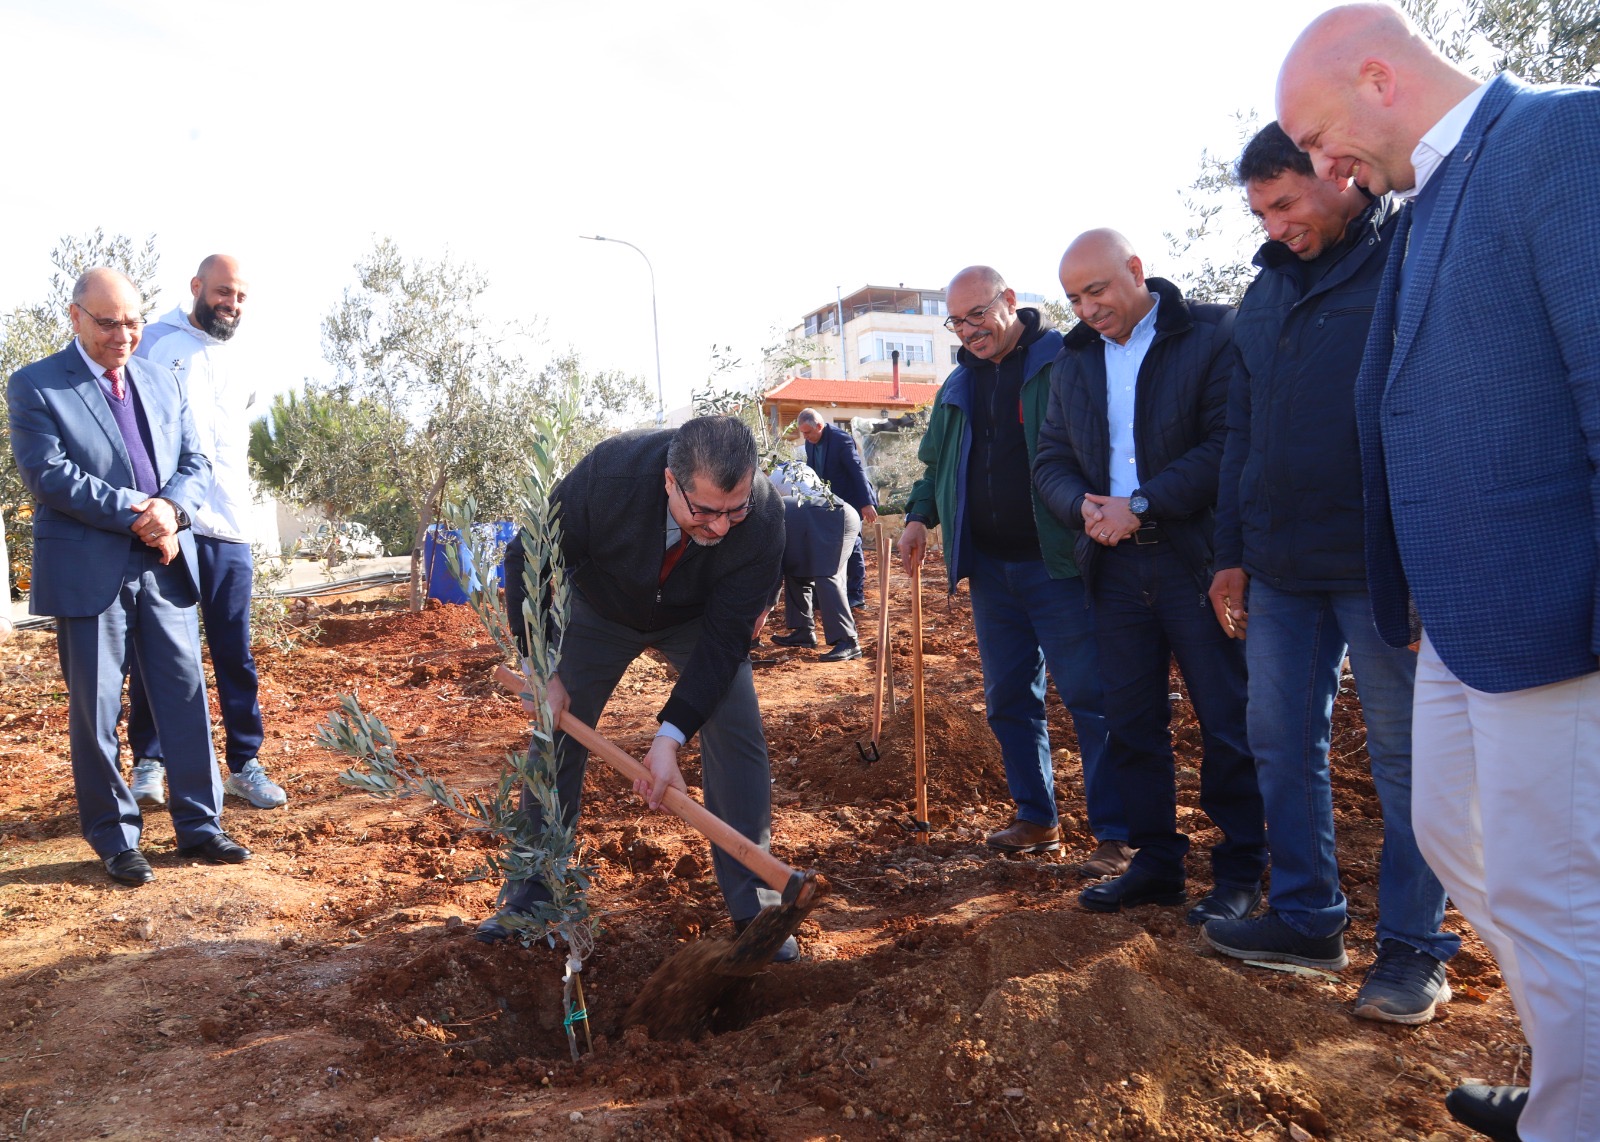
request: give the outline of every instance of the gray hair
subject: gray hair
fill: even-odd
[[[686,492],[694,487],[699,476],[709,480],[715,489],[724,492],[732,492],[756,470],[758,456],[757,444],[751,430],[737,419],[725,416],[704,416],[689,420],[676,430],[668,448],[667,463],[678,486]]]
[[[796,417],[796,423],[806,425],[821,425],[824,423],[821,416],[815,409],[807,407],[801,410]]]

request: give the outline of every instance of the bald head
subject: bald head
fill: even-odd
[[[1385,3],[1361,3],[1337,7],[1321,15],[1304,30],[1287,55],[1277,80],[1278,122],[1292,141],[1311,156],[1318,176],[1342,183],[1352,179],[1374,194],[1411,189],[1416,179],[1410,156],[1421,137],[1476,86],[1477,81],[1444,59],[1397,8]]]
[[[1155,304],[1146,284],[1142,263],[1129,240],[1117,231],[1103,228],[1084,232],[1074,239],[1062,257],[1059,270],[1060,281],[1075,314],[1103,336],[1119,344],[1126,344],[1133,330]]]
[[[190,323],[218,340],[227,341],[237,329],[248,290],[248,284],[242,276],[237,259],[224,254],[213,254],[203,259],[191,283],[193,306]]]
[[[75,281],[68,317],[80,344],[89,357],[106,369],[121,369],[132,355],[140,339],[143,324],[141,295],[130,279],[119,271],[106,267],[96,267],[85,272]]]
[[[1019,343],[1024,327],[1017,314],[1016,296],[999,273],[991,267],[978,265],[965,268],[952,278],[946,290],[947,320],[967,351],[978,359],[996,363],[1004,359]]]

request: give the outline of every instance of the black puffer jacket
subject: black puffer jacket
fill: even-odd
[[[1202,597],[1209,586],[1216,491],[1224,443],[1227,392],[1234,358],[1231,343],[1235,310],[1216,304],[1188,304],[1173,283],[1153,276],[1144,283],[1160,300],[1154,340],[1140,368],[1135,397],[1135,452],[1139,485],[1151,504],[1148,518],[1156,521],[1195,579]],[[1076,557],[1087,586],[1093,589],[1095,571],[1104,549],[1084,532],[1081,505],[1084,494],[1110,494],[1110,445],[1104,341],[1093,328],[1081,322],[1066,334],[1064,347],[1053,365],[1049,409],[1041,431],[1033,470],[1034,482],[1044,502],[1067,526],[1077,531]]]
[[[1303,290],[1299,261],[1279,242],[1264,243],[1254,259],[1260,271],[1241,302],[1233,336],[1237,355],[1229,402],[1229,429],[1218,499],[1215,564],[1219,568],[1243,567],[1249,575],[1284,591],[1364,590],[1362,482],[1354,394],[1377,291],[1399,211],[1393,199],[1379,198],[1351,223],[1349,248],[1308,292]]]

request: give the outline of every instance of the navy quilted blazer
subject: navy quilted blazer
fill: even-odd
[[[1431,223],[1410,251],[1404,304],[1398,302],[1399,273],[1409,237],[1410,210],[1403,214],[1379,293],[1356,393],[1364,484],[1368,580],[1378,631],[1393,646],[1414,640],[1419,618],[1444,663],[1469,687],[1496,694],[1553,683],[1597,670],[1597,541],[1600,531],[1600,284],[1600,89],[1530,87],[1505,74],[1492,81],[1445,169]]]

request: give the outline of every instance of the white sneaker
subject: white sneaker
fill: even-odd
[[[132,771],[130,783],[130,790],[137,804],[146,807],[159,807],[165,805],[167,800],[164,785],[164,762],[160,759],[136,758]]]
[[[230,773],[224,783],[224,792],[246,799],[256,808],[269,809],[283,806],[287,799],[284,789],[269,779],[258,760],[251,759],[238,774]]]

